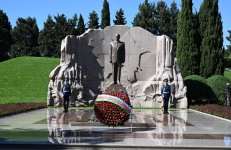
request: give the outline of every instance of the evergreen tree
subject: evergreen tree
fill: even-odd
[[[108,4],[107,0],[104,0],[103,4],[103,8],[101,12],[101,29],[103,29],[107,26],[110,26],[110,15],[109,2]]]
[[[177,19],[179,11],[178,7],[177,9],[177,4],[173,1],[171,4],[169,11],[170,19],[169,31],[168,35],[173,41],[173,49],[174,53],[176,51],[177,43]]]
[[[193,14],[192,11],[192,0],[182,0],[182,8],[179,14],[177,22],[177,52],[176,54],[178,59],[178,63],[180,68],[182,72],[183,77],[194,74],[198,74],[199,70],[199,63],[198,65],[199,59],[199,51],[196,44],[196,33]]]
[[[55,21],[55,25],[56,39],[54,42],[55,50],[53,54],[54,57],[60,57],[61,42],[68,34],[68,28],[66,16],[63,14],[59,15],[59,14],[56,16],[54,16]]]
[[[76,13],[73,17],[73,18],[67,20],[66,16],[63,14],[59,15],[58,13],[57,16],[54,16],[54,21],[51,16],[48,16],[48,18],[46,22],[44,24],[44,29],[41,31],[39,39],[40,48],[40,52],[42,56],[53,57],[60,57],[61,41],[68,35],[78,35],[77,24],[78,18]]]
[[[12,38],[11,33],[12,28],[7,16],[6,13],[3,12],[3,10],[0,10],[0,61],[4,61],[5,60],[9,57],[8,54],[9,53],[12,42]]]
[[[97,14],[96,11],[92,11],[89,15],[89,16],[88,28],[94,29],[98,29],[99,27],[99,22],[98,21],[99,19]]]
[[[227,45],[226,54],[226,56],[231,56],[231,30],[228,30],[229,34],[230,35],[225,38],[229,41],[229,45]]]
[[[79,18],[78,27],[77,25],[78,35],[84,34],[83,33],[85,32],[85,27],[84,20],[81,14],[80,14]]]
[[[198,57],[202,57],[201,56],[200,48],[201,42],[200,27],[199,29],[200,25],[199,20],[199,13],[198,12],[194,13],[194,21],[195,25],[196,29],[195,27],[196,35],[197,38],[195,39],[196,45],[199,51],[200,56]]]
[[[156,8],[155,15],[155,21],[157,25],[157,35],[169,35],[170,31],[170,13],[166,3],[165,2],[161,0],[162,1],[158,1]]]
[[[68,19],[67,24],[68,24],[68,28],[67,35],[73,35],[77,36],[78,34],[77,25],[78,19],[77,14],[74,14],[73,18],[72,19]]]
[[[155,7],[155,3],[149,3],[148,0],[145,0],[144,3],[140,4],[139,7],[139,11],[136,15],[133,21],[133,26],[139,26],[153,33],[153,34],[162,35],[166,35],[170,37],[173,41],[173,50],[176,51],[177,39],[176,41],[177,35],[177,21],[179,10],[177,7],[177,4],[173,1],[171,4],[170,9],[167,5],[166,2],[162,0],[158,1],[157,5]]]
[[[115,25],[125,25],[127,22],[125,17],[124,16],[124,11],[121,7],[119,10],[119,11],[116,12],[115,20],[113,20],[113,21]]]
[[[49,15],[46,21],[45,23],[44,21],[44,27],[42,31],[40,32],[39,37],[40,53],[41,56],[46,57],[53,57],[55,56],[55,52],[57,53],[56,47],[57,49],[56,36],[55,23],[50,15]]]
[[[18,19],[16,23],[16,28],[15,26],[12,32],[13,42],[14,43],[11,48],[11,52],[10,53],[11,57],[23,56],[27,55],[34,56],[39,56],[39,52],[37,46],[38,46],[38,42],[39,30],[35,18],[28,17],[27,19],[19,18]]]
[[[202,39],[200,48],[201,52],[200,75],[204,77],[209,77],[215,74],[220,74],[222,75],[224,71],[224,60],[223,37],[221,17],[218,6],[218,0],[204,0],[200,8],[199,16],[200,26],[200,31],[201,39]]]
[[[157,34],[157,24],[156,24],[154,19],[155,15],[155,6],[154,2],[153,4],[148,2],[148,0],[145,0],[144,3],[140,4],[139,7],[139,11],[136,15],[134,19],[132,24],[134,25],[132,26],[139,26],[149,31],[154,34]]]

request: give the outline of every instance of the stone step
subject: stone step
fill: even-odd
[[[133,146],[115,145],[108,145],[104,143],[103,145],[95,144],[84,144],[78,145],[60,144],[18,144],[1,144],[1,150],[42,150],[54,150],[52,149],[59,150],[59,149],[72,150],[78,149],[85,150],[95,150],[93,149],[102,150],[107,150],[111,149],[116,150],[156,150],[189,150],[193,149],[200,150],[227,150],[231,148],[229,147],[185,147],[179,146],[181,147],[175,146]]]

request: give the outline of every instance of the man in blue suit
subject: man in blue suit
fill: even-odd
[[[168,83],[168,79],[164,79],[163,81],[164,83],[161,89],[161,94],[163,98],[163,102],[164,112],[162,113],[167,114],[168,114],[168,107],[169,99],[171,95],[171,88],[169,84]]]

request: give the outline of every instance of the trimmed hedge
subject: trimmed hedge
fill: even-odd
[[[184,78],[184,82],[187,87],[187,94],[188,102],[193,102],[197,104],[200,104],[205,102],[208,101],[211,91],[210,87],[207,84],[207,83],[206,79],[200,76],[196,75],[191,75]]]
[[[207,85],[211,88],[213,93],[214,93],[214,96],[210,97],[214,99],[212,100],[216,100],[213,102],[220,104],[224,104],[224,99],[225,93],[226,83],[231,83],[231,81],[227,78],[223,76],[219,75],[215,75],[207,79]]]

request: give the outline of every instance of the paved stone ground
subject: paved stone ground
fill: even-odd
[[[93,147],[110,148],[124,149],[131,148],[151,148],[164,149],[178,148],[187,149],[191,148],[200,149],[216,149],[220,148],[225,149],[231,149],[231,121],[197,112],[192,110],[170,110],[169,115],[163,115],[162,110],[152,110],[148,109],[138,110],[134,110],[130,120],[122,127],[107,127],[101,124],[94,118],[94,114],[92,110],[84,110],[72,109],[67,113],[63,113],[61,109],[48,108],[3,118],[0,118],[0,144],[7,147],[11,146],[15,146],[23,144],[29,144],[33,146],[38,145],[63,145],[81,147],[89,146]]]

